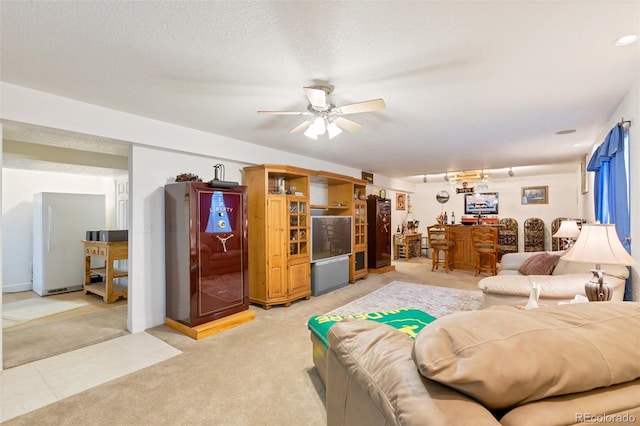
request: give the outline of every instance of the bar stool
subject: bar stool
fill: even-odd
[[[476,267],[475,276],[482,272],[487,272],[495,276],[497,272],[497,260],[499,251],[498,238],[498,230],[496,227],[488,226],[476,226],[471,229],[472,244],[476,253]]]
[[[455,243],[451,241],[449,227],[441,225],[432,225],[427,228],[427,230],[429,245],[433,250],[432,259],[432,271],[436,270],[439,266],[443,266],[448,274],[449,270],[453,270],[453,258],[452,253]],[[444,252],[443,259],[440,258],[440,252]]]

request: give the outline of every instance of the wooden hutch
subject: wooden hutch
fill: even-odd
[[[329,172],[311,170],[285,165],[257,165],[244,167],[244,181],[248,191],[249,269],[249,301],[268,309],[275,305],[289,306],[294,300],[309,299],[311,295],[310,256],[310,210],[319,208],[327,215],[349,215],[353,217],[353,252],[349,257],[349,282],[366,277],[367,271],[366,246],[366,201],[355,198],[356,193],[365,194],[366,181]],[[310,204],[311,182],[325,184],[327,189],[327,204],[317,205]]]

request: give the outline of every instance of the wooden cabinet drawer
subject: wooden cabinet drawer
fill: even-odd
[[[95,245],[92,245],[88,244],[90,245],[85,245],[84,251],[86,255],[98,255],[99,251],[99,247]]]

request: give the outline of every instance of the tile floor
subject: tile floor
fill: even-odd
[[[0,372],[0,423],[93,387],[152,365],[182,353],[168,344],[144,332],[124,336],[70,352],[8,369]]]

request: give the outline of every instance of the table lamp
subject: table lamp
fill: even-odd
[[[575,220],[566,220],[562,221],[558,230],[552,237],[557,238],[563,239],[563,245],[562,249],[565,250],[571,248],[575,242],[576,238],[580,235],[580,230]]]
[[[590,270],[593,274],[593,279],[585,284],[585,291],[587,298],[591,301],[606,301],[611,300],[612,292],[612,288],[606,283],[604,283],[604,272],[599,265],[604,264],[618,264],[630,266],[638,264],[627,252],[622,245],[619,239],[614,224],[584,224],[577,240],[573,245],[561,259],[572,261],[590,263],[595,263],[595,269]]]

